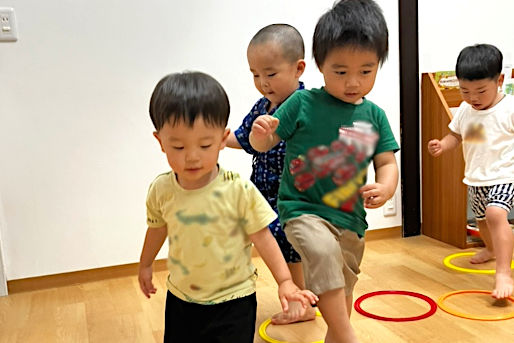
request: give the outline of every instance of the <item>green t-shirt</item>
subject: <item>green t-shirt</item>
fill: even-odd
[[[388,151],[396,152],[399,148],[393,135],[386,116],[383,110],[367,99],[357,105],[346,103],[332,96],[322,88],[293,93],[280,107],[274,115],[280,122],[276,132],[280,138],[286,141],[286,156],[284,170],[279,190],[278,208],[282,224],[303,214],[315,214],[339,227],[352,230],[362,236],[367,228],[366,215],[363,205],[363,201],[357,190],[366,183],[368,165],[376,154]]]
[[[167,226],[169,243],[168,268],[170,273],[167,280],[167,286],[170,292],[184,301],[202,304],[215,304],[253,294],[255,290],[256,270],[251,261],[251,243],[248,236],[263,229],[276,218],[276,214],[256,187],[249,181],[241,179],[238,174],[220,169],[218,176],[202,189],[186,190],[179,185],[173,172],[166,173],[157,177],[150,186],[147,197],[147,223],[150,229]]]

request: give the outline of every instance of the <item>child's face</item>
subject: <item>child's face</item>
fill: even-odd
[[[299,79],[303,72],[305,67],[305,62],[302,60],[291,62],[284,58],[282,49],[274,41],[250,46],[247,51],[247,56],[250,69],[253,75],[255,86],[259,92],[271,102],[272,106],[270,109],[281,103],[297,89],[299,84]]]
[[[377,55],[374,51],[361,49],[350,47],[337,48],[329,52],[322,66],[320,66],[320,70],[324,77],[325,83],[325,90],[333,96],[347,103],[357,103],[367,94],[372,90],[375,80],[379,63]]]
[[[475,110],[485,110],[495,105],[498,94],[498,89],[502,83],[502,79],[501,77],[497,79],[484,79],[469,81],[470,80],[459,79],[460,92],[463,100],[470,104]]]
[[[160,143],[162,151],[166,154],[169,165],[176,174],[179,184],[186,189],[197,189],[206,185],[216,177],[218,171],[216,167],[218,159],[219,151],[225,147],[226,141],[230,130],[220,127],[206,126],[202,117],[198,117],[191,128],[183,122],[180,122],[174,126],[167,122],[158,132],[154,132],[154,135]]]

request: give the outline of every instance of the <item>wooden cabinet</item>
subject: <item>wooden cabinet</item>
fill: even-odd
[[[462,100],[458,89],[440,89],[435,81],[433,73],[423,73],[421,89],[422,93],[421,125],[422,137],[421,145],[422,153],[422,234],[461,248],[465,248],[481,244],[468,240],[466,227],[467,223],[467,187],[462,181],[464,174],[464,161],[461,147],[448,151],[436,158],[429,154],[427,148],[428,141],[435,138],[441,139],[450,131],[448,125],[453,117],[449,107],[458,107]]]

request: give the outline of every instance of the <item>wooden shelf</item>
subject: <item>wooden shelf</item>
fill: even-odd
[[[450,132],[448,125],[453,117],[449,107],[457,107],[462,100],[458,89],[440,89],[437,84],[432,73],[423,73],[422,78],[422,129],[422,234],[461,248],[467,248],[478,244],[474,242],[468,242],[466,226],[467,222],[467,187],[462,181],[464,174],[464,161],[461,149],[455,149],[435,158],[430,155],[427,150],[428,141],[436,138],[440,139]]]

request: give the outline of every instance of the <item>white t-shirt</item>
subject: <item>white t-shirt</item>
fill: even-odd
[[[471,186],[488,186],[514,182],[514,96],[506,94],[503,99],[493,107],[485,110],[476,110],[468,103],[462,102],[449,126],[450,130],[462,136],[463,153],[465,162],[465,176],[462,182]]]

